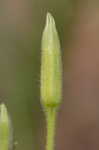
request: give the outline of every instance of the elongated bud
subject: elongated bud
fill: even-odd
[[[44,28],[42,40],[42,48],[41,65],[41,102],[44,107],[54,107],[59,106],[60,101],[61,103],[61,98],[62,80],[62,71],[61,58],[60,43],[54,19],[50,13],[47,14],[47,15],[45,28]]]
[[[3,104],[1,104],[0,107],[0,150],[9,150],[10,144],[10,129],[9,118],[7,110],[5,105]]]

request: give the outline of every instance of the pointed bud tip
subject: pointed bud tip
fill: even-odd
[[[54,18],[50,12],[47,12],[47,17],[46,15],[47,21],[51,22],[52,21],[56,22],[54,20]]]
[[[46,16],[46,22],[45,27],[52,27],[54,25],[55,27],[55,22],[54,18],[51,14],[51,13],[48,12]]]
[[[51,13],[48,12],[46,16],[46,21],[45,26],[43,31],[42,40],[42,50],[46,50],[46,49],[51,51],[51,50],[59,48],[60,50],[60,45],[59,38],[57,30],[56,25],[54,18],[51,14]]]
[[[5,122],[6,121],[8,121],[8,114],[7,109],[4,103],[3,102],[0,106],[0,116],[1,120]]]

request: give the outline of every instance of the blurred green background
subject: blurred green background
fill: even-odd
[[[56,0],[52,1],[46,0],[12,0],[6,1],[8,0],[4,0],[0,2],[0,59],[0,69],[1,67],[0,76],[0,92],[1,100],[5,101],[8,107],[11,117],[14,129],[14,135],[17,142],[16,150],[23,150],[21,149],[28,150],[26,149],[33,150],[33,149],[40,150],[42,146],[45,141],[41,139],[44,138],[44,130],[45,126],[44,117],[41,109],[40,102],[40,64],[41,46],[41,42],[42,32],[45,24],[46,14],[48,11],[52,13],[55,18],[61,41],[63,44],[64,38],[64,33],[67,25],[70,20],[72,7],[71,2],[67,0],[63,0],[59,2]]]
[[[88,100],[92,97],[91,93],[95,90],[93,88],[91,92],[89,85],[92,85],[94,87],[94,83],[92,84],[93,78],[96,74],[95,73],[90,80],[91,73],[96,71],[85,69],[87,70],[81,71],[86,67],[87,61],[84,60],[90,57],[86,52],[80,54],[79,51],[81,48],[94,49],[94,46],[88,46],[94,41],[88,40],[91,37],[95,37],[98,30],[98,17],[97,13],[99,13],[97,5],[98,5],[98,2],[91,0],[84,1],[78,0],[60,0],[62,1],[54,0],[4,0],[0,2],[0,92],[1,102],[2,100],[6,103],[11,117],[14,130],[14,137],[18,144],[16,146],[16,150],[39,150],[44,149],[45,137],[45,122],[43,113],[40,104],[40,68],[41,46],[41,41],[42,33],[45,23],[46,14],[48,11],[51,12],[55,19],[61,42],[62,46],[62,50],[64,74],[64,90],[63,99],[66,99],[61,108],[59,118],[59,122],[58,127],[59,131],[57,135],[57,149],[65,150],[66,148],[69,150],[78,150],[82,149],[85,150],[88,144],[88,141],[94,145],[93,148],[96,150],[98,146],[97,146],[95,134],[98,130],[96,126],[96,122],[94,122],[98,119],[94,117],[99,115],[99,114],[95,111],[99,109],[95,106],[93,109],[93,102],[89,107],[84,100]],[[90,133],[86,131],[89,126],[93,125],[95,129],[91,128],[93,130],[91,137],[95,137],[90,139],[90,137],[85,135]],[[84,44],[84,40],[89,42],[88,45],[86,41]],[[98,40],[96,44],[98,48]],[[75,104],[73,100],[77,100]],[[81,147],[77,146],[77,142]],[[81,61],[82,66],[79,66]],[[83,62],[86,62],[84,67]],[[79,79],[80,84],[77,83]],[[93,95],[97,95],[94,92]],[[81,100],[79,103],[79,98]],[[78,140],[82,137],[80,141]],[[80,56],[82,56],[80,60]]]

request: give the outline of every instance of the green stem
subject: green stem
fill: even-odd
[[[46,113],[47,127],[47,137],[46,141],[47,139],[46,144],[46,150],[54,150],[54,143],[55,129],[56,115],[56,109],[54,108],[49,108]]]

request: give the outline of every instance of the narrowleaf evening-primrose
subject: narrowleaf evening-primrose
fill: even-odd
[[[47,15],[45,27],[43,33],[42,40],[42,44],[41,63],[41,103],[43,107],[46,119],[47,130],[46,145],[46,150],[54,150],[54,142],[55,130],[56,126],[55,125],[57,113],[58,109],[57,108],[59,105],[61,101],[62,95],[61,96],[62,84],[62,68],[60,44],[59,37],[57,32],[55,23],[54,19],[50,13],[47,14]]]
[[[47,15],[45,27],[43,32],[42,41],[42,47],[41,64],[41,102],[43,106],[50,107],[50,106],[53,107],[59,106],[59,104],[61,101],[61,91],[62,85],[61,81],[62,75],[61,76],[62,72],[61,57],[60,44],[59,37],[57,32],[55,23],[54,19],[50,13],[47,14]]]

